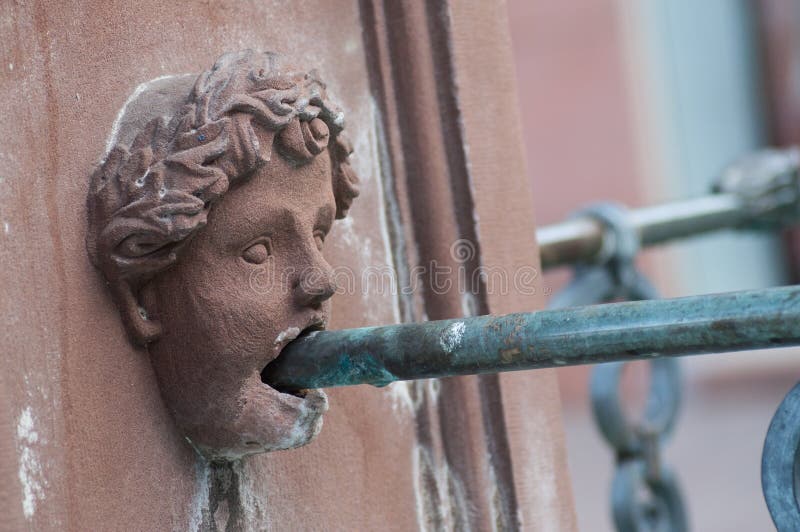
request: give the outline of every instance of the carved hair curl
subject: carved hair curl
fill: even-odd
[[[152,120],[135,138],[130,147],[116,144],[92,175],[88,200],[89,222],[87,248],[92,262],[103,273],[122,312],[129,333],[142,344],[152,340],[160,333],[157,324],[149,321],[137,301],[138,289],[152,277],[175,263],[182,248],[191,237],[206,224],[208,212],[233,184],[248,178],[270,159],[273,144],[283,156],[299,164],[309,160],[329,146],[337,218],[344,217],[358,192],[358,179],[347,160],[353,149],[343,135],[343,113],[329,101],[323,84],[313,71],[309,73],[282,70],[277,66],[278,55],[270,53],[260,54],[248,50],[223,55],[210,70],[200,75],[182,108],[168,123],[162,118]],[[253,127],[261,127],[272,134],[270,145],[260,146]]]

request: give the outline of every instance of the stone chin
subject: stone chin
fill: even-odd
[[[163,372],[161,364],[154,364],[162,393],[178,426],[195,449],[205,458],[212,461],[238,459],[248,455],[272,451],[293,449],[310,443],[320,433],[323,423],[323,415],[329,408],[327,396],[323,391],[314,389],[291,392],[282,392],[272,387],[261,379],[262,365],[258,362],[251,370],[250,375],[241,382],[234,382],[215,393],[210,390],[193,399],[175,391],[184,387],[184,380]],[[309,327],[306,331],[321,330],[317,326]],[[154,357],[159,355],[158,350],[150,350]],[[282,347],[288,344],[288,339]]]
[[[305,390],[302,395],[293,395],[279,392],[260,382],[244,392],[245,400],[248,405],[232,423],[222,431],[220,427],[204,427],[193,437],[187,434],[186,438],[199,453],[209,460],[234,460],[249,455],[273,451],[293,449],[306,445],[317,437],[323,427],[323,415],[328,409],[328,398],[322,390]],[[233,440],[219,441],[219,436],[227,433],[233,436]],[[212,433],[211,437],[206,437],[208,431]],[[265,432],[264,428],[269,426],[270,430]]]

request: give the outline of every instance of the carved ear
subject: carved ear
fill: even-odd
[[[162,329],[160,322],[150,318],[145,307],[141,305],[135,296],[130,286],[127,283],[122,282],[112,285],[112,295],[119,309],[126,331],[133,342],[139,345],[144,346],[151,342],[156,340],[161,335]]]
[[[359,178],[348,162],[348,158],[353,151],[352,145],[344,134],[340,134],[333,144],[331,154],[333,186],[337,210],[336,215],[337,219],[345,218],[353,201],[359,194]]]

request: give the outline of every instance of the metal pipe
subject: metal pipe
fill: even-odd
[[[717,194],[642,208],[631,211],[632,222],[638,229],[642,245],[647,246],[663,243],[670,240],[692,236],[721,229],[737,227],[747,222],[752,217],[741,198],[733,194]]]
[[[559,223],[541,227],[535,232],[539,248],[542,269],[549,269],[582,261],[587,262],[598,255],[603,246],[604,229],[601,223],[589,217],[578,217]]]
[[[800,153],[796,148],[763,150],[747,156],[725,170],[714,186],[714,193],[701,197],[630,210],[630,221],[639,234],[641,246],[650,246],[676,239],[728,228],[778,227],[796,222],[800,216]],[[540,228],[536,233],[541,255],[542,268],[547,269],[579,262],[591,262],[601,254],[606,233],[602,224],[588,215]]]
[[[744,206],[741,198],[733,194],[717,194],[637,209],[630,211],[631,222],[640,236],[641,246],[651,246],[675,239],[683,238],[717,230],[739,226],[749,220],[751,216]],[[540,228],[536,233],[541,255],[542,268],[548,269],[581,261],[589,262],[601,252],[605,233],[603,224],[587,216],[573,219]]]
[[[800,344],[800,285],[770,289],[669,299],[619,303],[495,316],[486,316],[430,322],[311,333],[290,343],[278,358],[265,368],[261,377],[279,390],[294,390],[363,384],[382,386],[394,381],[600,363],[608,361],[646,359],[654,357],[732,351]]]

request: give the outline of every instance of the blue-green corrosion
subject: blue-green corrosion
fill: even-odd
[[[495,316],[487,316],[409,324],[320,332],[298,339],[287,346],[279,357],[264,370],[263,377],[278,389],[291,390],[364,384],[385,385],[393,381],[587,364],[665,356],[723,352],[800,344],[800,286],[790,286],[770,289],[657,300],[619,303]]]
[[[347,382],[368,383],[379,387],[386,386],[397,379],[382,366],[380,362],[371,357],[368,353],[363,353],[355,359],[347,354],[343,353],[333,359],[334,365],[317,368],[319,373],[315,374],[315,379],[319,382]],[[316,385],[314,386],[306,386],[303,388],[316,388],[324,386]]]

